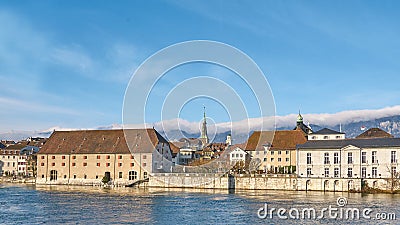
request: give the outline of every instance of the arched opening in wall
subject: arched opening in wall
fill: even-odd
[[[306,191],[308,191],[311,184],[311,182],[312,181],[308,180],[306,182]]]
[[[339,180],[335,180],[334,183],[334,193],[336,191],[339,185]]]
[[[373,182],[373,187],[374,189],[378,188],[378,182],[376,181]]]
[[[351,181],[348,181],[348,191],[355,189],[354,188],[354,184],[353,180],[349,180]]]
[[[50,181],[54,181],[52,180],[56,181],[57,179],[57,171],[55,170],[51,170],[50,173]]]
[[[325,180],[324,183],[324,193],[329,187],[329,180]]]

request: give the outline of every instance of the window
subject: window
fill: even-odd
[[[41,156],[41,159],[44,159],[45,157],[46,156]]]
[[[87,175],[85,173],[84,178],[85,179],[87,179]]]
[[[391,167],[391,174],[393,177],[397,177],[396,171],[396,167]]]
[[[348,168],[348,177],[352,177],[353,173],[353,172],[352,168]]]
[[[130,166],[133,167],[134,167],[134,163],[131,163]]]
[[[361,155],[362,153],[361,158],[362,163],[367,163],[367,157],[366,152],[362,152]]]
[[[72,166],[76,166],[76,163],[72,163]]]
[[[76,156],[72,156],[72,159],[76,159]]]
[[[329,168],[325,168],[324,171],[324,173],[325,177],[329,177]]]
[[[353,157],[352,152],[348,152],[348,164],[353,164]]]
[[[144,179],[146,179],[148,177],[148,173],[147,172],[144,172],[143,176],[144,174]]]
[[[329,159],[329,153],[325,152],[327,153],[324,153],[324,164],[330,164]]]
[[[122,159],[122,155],[119,155],[118,159]]]
[[[243,154],[240,154],[241,159],[243,156]]]
[[[44,166],[44,163],[41,163],[41,166]]]
[[[378,163],[377,158],[377,151],[372,151],[372,163]]]
[[[271,151],[271,155],[274,155],[274,151]]]
[[[83,156],[83,159],[87,159],[87,156]]]
[[[55,156],[52,156],[52,159],[55,159]]]
[[[372,167],[372,176],[373,178],[377,177],[377,167]]]
[[[45,177],[43,173],[42,176],[43,179]]]
[[[148,156],[144,155],[143,154],[142,159],[147,159],[147,157]]]
[[[286,151],[286,154],[289,154],[289,151]]]
[[[98,168],[99,167],[102,165],[99,163],[96,164]]]
[[[50,173],[50,181],[57,180],[57,171],[55,170],[51,170]]]
[[[68,178],[67,177],[67,175],[64,175],[64,179]]]
[[[278,162],[281,162],[282,161],[281,158],[278,158]]]
[[[121,167],[122,167],[122,163],[119,163],[118,166]]]
[[[110,159],[110,155],[108,155],[107,154],[106,159]]]
[[[84,161],[83,166],[87,166],[87,163],[85,162]]]
[[[311,170],[311,168],[307,168],[307,177],[312,175]]]
[[[329,139],[329,136],[324,136],[324,139]]]
[[[55,163],[52,163],[52,166],[55,166]]]
[[[98,179],[98,175],[96,175],[95,179]]]
[[[361,174],[362,178],[366,178],[366,167],[362,167],[362,169]]]
[[[110,163],[106,163],[106,167],[109,167],[110,165]]]
[[[286,162],[289,162],[289,158],[286,158]]]
[[[311,153],[307,153],[307,164],[312,164],[311,159]]]
[[[236,154],[236,158],[240,157],[239,156],[239,154]]]
[[[334,168],[334,177],[337,178],[339,177],[339,168]]]
[[[135,171],[129,171],[129,174],[128,179],[131,180],[136,180],[137,178],[137,172]]]
[[[144,163],[142,165],[143,167],[147,167],[145,166],[148,164]]]
[[[340,153],[336,152],[334,154],[334,164],[339,164],[339,154]]]
[[[281,151],[278,151],[278,155],[281,155]]]
[[[275,161],[274,160],[274,158],[271,158],[271,162]]]
[[[123,172],[119,172],[119,179],[122,179],[123,177]]]
[[[336,139],[340,139],[342,137],[338,135],[337,137],[336,135]]]
[[[396,163],[397,162],[396,157],[396,151],[391,151],[391,163]]]
[[[65,163],[62,163],[62,166],[65,166]]]
[[[73,178],[76,179],[76,174],[75,175],[74,173]]]
[[[131,159],[134,159],[134,157],[135,156],[131,155]]]
[[[101,159],[101,156],[99,155],[97,155],[97,159]]]
[[[62,159],[65,159],[65,156],[62,156]]]
[[[264,158],[264,162],[268,161],[267,160],[267,158]]]

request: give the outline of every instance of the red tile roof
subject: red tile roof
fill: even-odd
[[[374,138],[393,138],[394,136],[386,132],[379,128],[371,128],[356,137],[357,139]]]
[[[271,131],[255,131],[249,138],[245,146],[245,150],[251,151],[258,150],[263,150],[265,145],[271,145],[272,150],[276,149],[287,150],[292,150],[296,149],[296,144],[304,144],[307,140],[304,134],[301,130],[285,130],[283,131],[275,131],[275,133]],[[272,141],[272,146],[271,144]]]
[[[90,153],[130,154],[126,139],[129,145],[134,152],[147,153],[152,153],[158,143],[169,144],[155,129],[135,129],[125,130],[120,130],[90,130],[68,131],[57,131],[53,132],[49,139],[39,152],[38,154],[92,154]]]

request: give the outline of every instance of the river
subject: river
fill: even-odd
[[[314,224],[318,223],[339,224],[347,223],[358,224],[397,224],[397,220],[392,220],[389,216],[400,216],[400,195],[374,194],[363,195],[356,193],[339,193],[276,191],[236,191],[232,194],[227,191],[215,190],[132,188],[108,189],[96,187],[20,185],[12,184],[0,184],[0,224],[145,224]],[[359,219],[340,217],[338,213],[341,209],[357,208],[361,214],[366,209],[371,211],[366,217],[360,215]],[[306,216],[302,217],[302,210],[311,208],[316,209],[316,216],[325,215],[320,219]],[[320,213],[323,208],[328,208],[329,206],[337,208],[336,217],[331,217],[327,211]],[[348,204],[338,206],[337,201],[339,197]],[[386,216],[385,220],[376,218],[377,213]],[[266,207],[268,212],[273,208],[277,209],[269,213],[265,214]],[[277,210],[287,211],[278,215]],[[300,212],[297,218],[296,210]]]

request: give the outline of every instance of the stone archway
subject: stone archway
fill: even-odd
[[[323,188],[324,192],[328,189],[329,189],[329,180],[325,180],[324,183],[324,190]]]
[[[311,180],[307,180],[306,183],[306,191],[310,190],[309,189],[311,184]]]
[[[336,191],[339,185],[339,180],[335,180],[334,183],[334,193]]]

